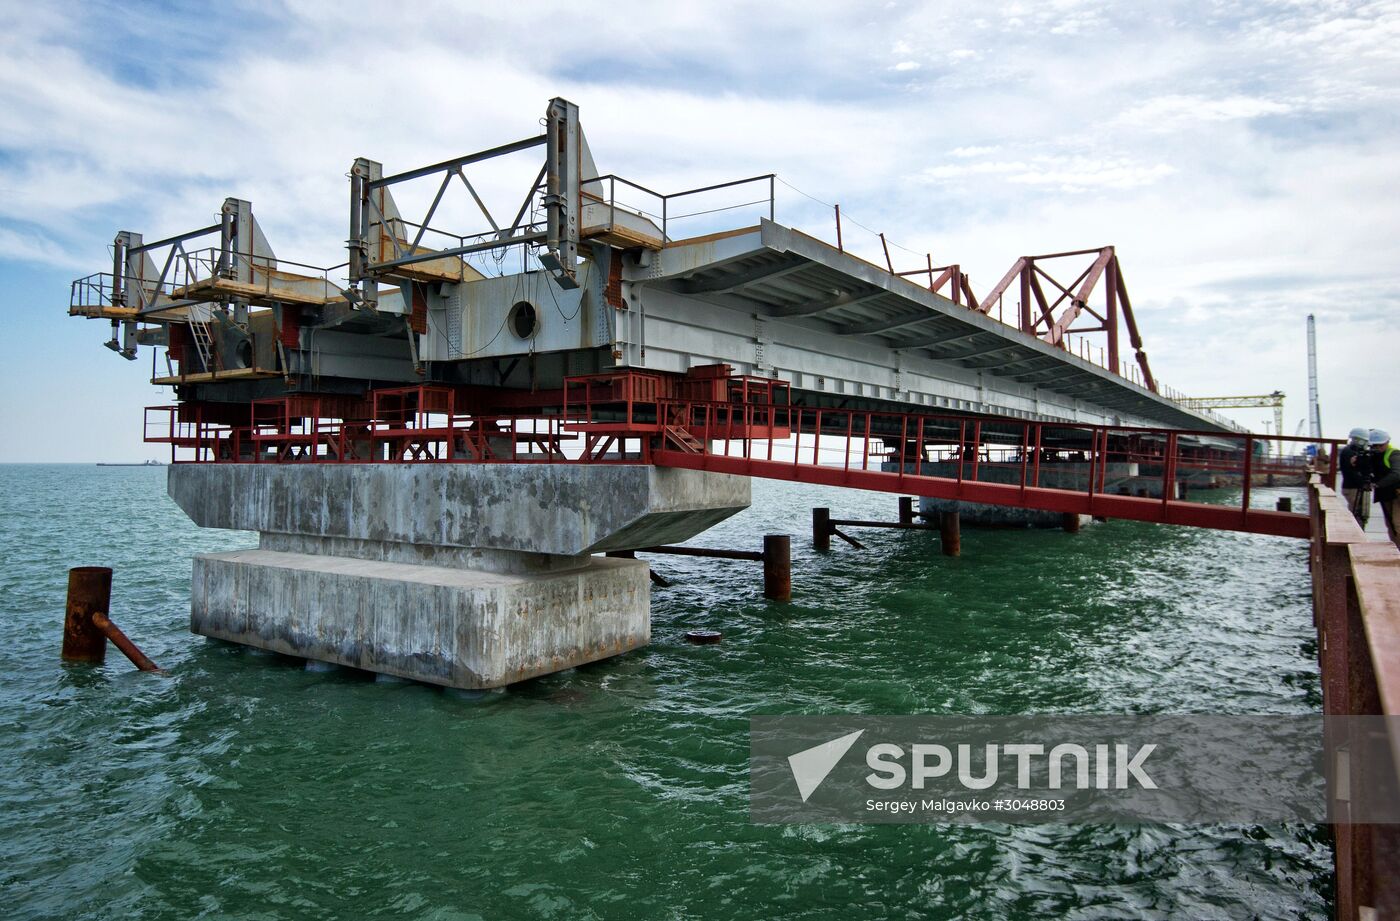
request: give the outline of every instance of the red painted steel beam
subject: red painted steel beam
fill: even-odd
[[[1047,333],[1047,341],[1049,341],[1049,335],[1053,330],[1054,322],[1053,307],[1049,302],[1040,283],[1038,275],[1042,274],[1038,268],[1032,265],[1029,271],[1029,284],[1041,312],[1041,317],[1033,321],[1029,330],[1034,335],[1043,320]],[[1054,340],[1050,344],[1058,344]]]
[[[982,300],[979,311],[985,314],[990,312],[992,305],[996,304],[1000,298],[1011,284],[1021,273],[1027,263],[1026,257],[1019,257],[1004,276],[987,294]]]
[[[1008,484],[949,479],[889,471],[861,470],[749,458],[694,454],[664,448],[652,450],[652,461],[658,465],[824,485],[1058,512],[1307,539],[1310,534],[1310,519],[1304,514],[1176,501],[1163,502],[1160,498],[1123,496]]]
[[[961,273],[957,282],[960,286],[966,299],[967,306],[972,310],[983,311],[971,287],[967,273]]]
[[[1091,267],[1078,292],[1050,330],[1047,340],[1054,346],[1060,343],[1069,327],[1079,315],[1113,254],[1112,247],[1106,247],[1100,253],[1098,258]]]
[[[1157,383],[1150,370],[1147,357],[1143,347],[1143,341],[1136,324],[1130,300],[1120,264],[1115,262],[1115,278],[1119,303],[1129,335],[1130,343],[1134,349],[1139,366],[1143,374],[1145,386],[1154,393],[1158,390]]]

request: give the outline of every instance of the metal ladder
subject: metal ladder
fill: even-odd
[[[212,306],[205,304],[196,304],[188,307],[188,322],[196,350],[200,357],[204,370],[211,372],[215,370],[212,360],[212,336],[209,326],[212,315]]]

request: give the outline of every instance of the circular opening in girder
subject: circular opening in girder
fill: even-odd
[[[237,367],[242,368],[251,368],[253,365],[253,349],[252,344],[248,339],[243,339],[238,342],[235,348],[235,359]]]
[[[507,317],[508,326],[515,336],[522,339],[529,339],[535,336],[538,331],[539,326],[537,313],[535,307],[527,301],[520,301],[513,305]]]

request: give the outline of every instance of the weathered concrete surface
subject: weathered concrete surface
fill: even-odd
[[[260,535],[259,549],[323,556],[349,557],[365,560],[476,570],[486,572],[517,574],[548,573],[572,571],[587,566],[592,557],[588,555],[568,556],[538,553],[363,540],[350,538],[265,532]]]
[[[749,505],[748,478],[637,465],[449,464],[188,464],[169,467],[168,492],[197,525],[261,531],[259,549],[195,557],[191,612],[192,632],[294,655],[461,688],[496,687],[646,646],[650,637],[648,565],[634,560],[597,558],[592,553],[683,541]]]
[[[572,556],[685,541],[750,505],[749,478],[644,465],[446,464],[186,464],[169,466],[168,493],[199,526],[436,546],[450,546]]]
[[[642,561],[592,557],[573,571],[519,575],[257,549],[195,557],[190,628],[195,633],[269,650],[459,688],[493,688],[601,659],[647,645],[650,636],[648,566]]]

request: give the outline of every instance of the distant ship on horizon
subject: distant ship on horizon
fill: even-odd
[[[163,462],[155,460],[148,460],[141,462],[98,462],[95,466],[104,467],[153,467],[166,466]]]

